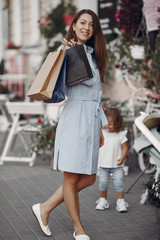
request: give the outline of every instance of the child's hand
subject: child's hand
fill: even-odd
[[[100,133],[99,144],[99,148],[101,148],[104,144],[104,137],[102,131],[100,129]]]
[[[118,159],[117,161],[117,165],[120,166],[122,165],[123,161],[122,159]]]

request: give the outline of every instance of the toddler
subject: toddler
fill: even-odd
[[[112,174],[113,183],[117,192],[117,199],[116,208],[118,212],[127,212],[128,204],[124,200],[124,183],[123,176],[124,178],[123,171],[123,162],[126,156],[128,150],[127,143],[127,136],[126,138],[127,131],[122,131],[124,123],[123,119],[118,108],[105,108],[104,111],[108,121],[108,125],[103,126],[104,144],[99,151],[99,159],[98,163],[99,169],[99,185],[100,197],[97,201],[96,210],[104,210],[110,207],[107,200],[107,192],[110,178],[110,174]]]

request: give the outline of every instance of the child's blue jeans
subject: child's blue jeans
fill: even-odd
[[[110,174],[112,173],[112,177],[115,188],[117,192],[121,192],[124,191],[124,182],[123,175],[124,177],[123,172],[123,167],[111,168],[104,168],[100,167],[99,172],[99,190],[102,191],[106,191],[108,188],[110,178]]]

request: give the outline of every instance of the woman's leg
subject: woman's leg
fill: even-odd
[[[63,183],[52,196],[45,202],[40,205],[41,210],[41,214],[43,223],[45,226],[48,225],[48,220],[50,212],[60,204],[64,201],[63,192]],[[81,174],[83,175],[79,175],[79,179],[77,187],[78,189],[78,191],[80,191],[85,188],[91,185],[95,182],[96,176],[96,174],[90,175],[85,175]]]
[[[64,173],[63,190],[64,201],[69,214],[72,220],[73,224],[74,230],[76,233],[77,234],[85,234],[80,218],[79,203],[78,188],[78,184],[80,176],[79,174],[75,174],[66,172]]]

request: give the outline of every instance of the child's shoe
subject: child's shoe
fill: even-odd
[[[119,212],[124,213],[122,212],[127,212],[128,203],[125,202],[124,199],[118,199],[116,205],[116,210]]]
[[[101,198],[97,200],[96,203],[97,203],[96,210],[104,210],[109,208],[109,204],[107,200],[105,198]]]

